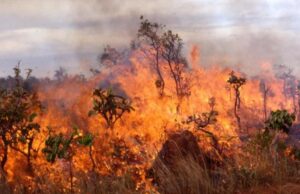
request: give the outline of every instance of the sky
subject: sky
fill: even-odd
[[[296,0],[150,0],[68,0],[1,0],[0,7],[0,76],[6,76],[13,73],[12,69],[20,60],[23,68],[32,68],[36,76],[52,76],[55,70],[62,66],[72,73],[84,73],[92,66],[97,65],[97,57],[107,44],[117,48],[123,48],[128,47],[130,42],[136,35],[139,23],[139,16],[143,15],[153,21],[161,23],[176,32],[183,38],[186,52],[194,45],[198,45],[200,52],[201,64],[207,66],[218,64],[230,66],[238,65],[242,70],[247,72],[258,71],[259,64],[267,62],[274,64],[284,64],[294,69],[296,73],[300,73],[300,32],[300,1]]]

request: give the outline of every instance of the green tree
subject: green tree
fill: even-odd
[[[60,159],[64,159],[68,161],[69,162],[69,166],[70,182],[71,193],[74,193],[73,184],[73,158],[75,154],[76,147],[80,146],[89,147],[90,151],[89,155],[93,166],[93,170],[95,167],[95,163],[93,158],[91,154],[91,150],[94,138],[92,134],[89,134],[81,135],[76,127],[75,128],[74,126],[72,134],[68,136],[61,134],[63,133],[55,134],[54,134],[50,127],[49,130],[49,134],[45,142],[45,146],[42,151],[44,154],[48,162],[53,163],[55,162],[57,158]]]
[[[246,84],[246,78],[236,76],[234,71],[233,71],[228,75],[230,75],[229,79],[227,81],[234,90],[235,94],[234,109],[234,114],[236,118],[239,130],[241,131],[242,127],[241,126],[241,120],[238,112],[240,108],[241,101],[240,96],[240,90],[242,86]]]
[[[296,118],[295,113],[290,114],[287,110],[275,110],[277,111],[272,111],[269,118],[266,122],[266,129],[269,130],[282,131],[286,133],[289,133],[289,130]]]
[[[271,143],[269,144],[270,154],[271,152],[273,159],[274,157],[274,163],[277,164],[278,154],[279,149],[278,149],[282,143],[280,145],[280,140],[279,136],[280,132],[289,133],[289,130],[296,118],[295,113],[290,114],[287,110],[275,110],[277,111],[272,111],[268,120],[266,121],[265,128],[266,129],[263,135],[266,137],[271,137]]]
[[[104,90],[100,88],[101,89],[95,89],[93,94],[94,98],[93,103],[93,109],[89,112],[89,116],[91,116],[97,114],[101,115],[101,116],[105,121],[107,125],[112,130],[114,126],[117,121],[122,117],[124,113],[128,112],[129,113],[134,110],[130,102],[125,97],[118,95],[114,94],[112,90],[110,89]]]
[[[11,88],[5,88],[0,91],[0,140],[2,145],[1,148],[2,150],[1,167],[3,171],[8,160],[9,149],[12,149],[25,156],[27,159],[28,168],[31,169],[31,164],[32,152],[34,151],[33,144],[36,136],[40,131],[40,125],[34,121],[38,113],[41,109],[41,105],[36,94],[28,91],[24,89],[23,85],[24,81],[20,75],[21,71],[19,65],[14,69],[15,73],[15,85]],[[26,76],[26,80],[30,76],[31,70],[29,70]]]

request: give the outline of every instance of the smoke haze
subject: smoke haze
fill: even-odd
[[[95,66],[97,57],[102,51],[104,46],[108,44],[117,48],[129,47],[129,42],[135,37],[139,22],[139,16],[143,15],[151,20],[164,24],[169,28],[180,34],[184,40],[186,53],[195,44],[200,48],[201,64],[205,66],[216,64],[231,66],[239,65],[242,70],[250,73],[257,72],[260,63],[265,62],[288,65],[298,72],[300,71],[298,51],[300,47],[299,29],[300,23],[299,2],[295,0],[280,1],[276,0],[247,0],[243,1],[233,0],[198,1],[194,0],[182,1],[177,0],[167,1],[128,1],[108,0],[89,0],[85,1],[75,0],[55,0],[49,1],[29,0],[25,1],[17,0],[2,0],[0,7],[0,17],[2,22],[0,28],[0,76],[6,76],[12,73],[12,67],[21,59],[24,68],[34,68],[34,74],[40,76],[52,76],[55,70],[62,66],[72,73],[83,73],[88,70],[90,66]]]

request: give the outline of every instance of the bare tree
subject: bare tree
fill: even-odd
[[[264,121],[266,121],[268,117],[267,108],[268,97],[273,95],[273,93],[270,87],[266,84],[265,80],[261,80],[260,83],[260,91],[262,95],[263,101],[263,109]]]
[[[297,82],[296,78],[293,74],[293,70],[285,65],[275,65],[275,67],[274,67],[277,72],[275,76],[283,81],[283,93],[286,99],[291,98],[293,103],[293,111],[296,115],[297,111],[297,105],[296,101],[297,91]]]

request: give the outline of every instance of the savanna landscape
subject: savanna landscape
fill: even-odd
[[[170,28],[168,24],[149,19],[143,14],[136,18],[136,29],[132,34],[132,40],[123,48],[116,48],[107,42],[97,57],[97,64],[85,72],[71,73],[63,66],[54,71],[53,76],[38,76],[33,68],[25,68],[22,60],[10,66],[8,75],[0,77],[0,193],[37,193],[142,194],[201,194],[234,193],[238,194],[263,193],[293,194],[300,193],[300,78],[291,66],[269,62],[267,58],[257,65],[258,73],[248,73],[237,65],[227,66],[215,63],[205,67],[201,62],[201,58],[205,58],[197,44],[187,47],[181,34]]]

